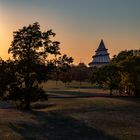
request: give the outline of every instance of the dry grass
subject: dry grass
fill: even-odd
[[[93,140],[118,140],[116,139],[125,140],[140,140],[140,134],[139,132],[140,128],[140,103],[138,99],[124,98],[95,97],[93,98],[81,98],[51,99],[47,102],[39,102],[32,105],[33,109],[31,112],[19,111],[15,109],[11,104],[11,108],[4,103],[0,110],[0,140],[18,140],[22,139],[37,140]]]
[[[32,104],[32,111],[29,112],[25,111],[20,111],[15,109],[15,104],[11,103],[0,102],[0,140],[63,140],[123,140],[139,140],[140,138],[140,103],[139,99],[124,97],[108,97],[110,91],[103,89],[97,89],[88,83],[84,83],[79,89],[79,83],[73,82],[68,87],[64,87],[64,84],[59,81],[57,86],[54,81],[49,81],[42,85],[49,94],[49,101],[43,102],[39,102]]]
[[[73,89],[78,88],[78,89],[81,88],[89,88],[87,89],[92,88],[96,87],[94,86],[96,85],[93,85],[88,82],[82,82],[82,85],[80,85],[80,83],[76,81],[74,81],[70,83],[65,87],[65,84],[60,81],[59,80],[56,85],[56,82],[57,81],[48,80],[50,81],[46,81],[48,82],[42,84],[43,88],[46,90],[57,90],[55,89],[59,90],[60,88],[60,90],[65,89],[70,89],[68,88],[72,89],[75,88]]]
[[[45,89],[49,96],[50,97],[62,97],[60,98],[65,97],[85,97],[102,96],[108,96],[109,94],[109,90],[105,89],[100,89],[96,87],[97,86],[91,84],[87,82],[83,82],[82,85],[79,85],[79,82],[74,81],[71,83],[66,87],[63,85],[65,84],[60,81],[57,82],[57,86],[55,81],[51,81],[51,80],[47,82],[42,84],[43,88]]]

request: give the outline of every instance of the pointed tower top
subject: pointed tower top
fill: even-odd
[[[106,48],[103,40],[102,39],[97,50],[96,49],[96,53],[98,51],[103,51],[108,50]]]
[[[96,51],[94,56],[92,57],[93,59],[91,63],[90,64],[91,67],[96,68],[94,67],[99,68],[106,65],[110,63],[110,59],[109,54],[104,44],[104,42],[102,39]]]

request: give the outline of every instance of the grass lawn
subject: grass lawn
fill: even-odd
[[[56,81],[50,80],[48,81],[47,82],[42,84],[43,88],[46,90],[55,90],[70,89],[79,89],[80,88],[84,89],[88,89],[92,88],[90,89],[96,88],[97,90],[97,86],[88,82],[82,82],[81,86],[80,83],[76,81],[72,81],[71,83],[67,84],[66,88],[65,85],[65,84],[60,81],[59,80],[56,84]]]
[[[79,83],[74,82],[70,85],[64,88],[64,84],[59,81],[57,85],[52,81],[47,81],[49,82],[42,84],[49,96],[49,101],[37,102],[32,104],[32,111],[20,111],[15,109],[15,105],[12,103],[0,102],[0,140],[140,140],[140,100],[132,97],[109,97],[109,91],[104,89],[100,89],[96,88],[88,83],[84,83],[79,89]]]
[[[64,98],[55,99],[51,99],[47,102],[40,102],[32,104],[33,109],[31,112],[23,111],[16,110],[12,104],[10,105],[6,103],[0,103],[0,140],[18,140],[22,139],[37,140],[97,140],[118,140],[116,139],[125,140],[140,140],[140,134],[140,103],[138,99],[122,98],[117,97],[113,98],[105,97],[95,97],[91,98],[70,98],[62,99]]]
[[[57,82],[57,85],[55,81],[51,81],[51,80],[43,84],[42,85],[44,89],[45,89],[49,96],[50,97],[57,98],[61,97],[62,99],[62,97],[66,98],[73,97],[85,97],[102,96],[109,96],[109,90],[107,89],[101,89],[99,88],[95,85],[93,85],[87,82],[83,82],[81,86],[79,83],[79,82],[74,81],[65,87],[64,85],[65,84],[60,81]]]

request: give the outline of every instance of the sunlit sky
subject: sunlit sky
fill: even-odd
[[[11,42],[13,38],[13,32],[21,28],[25,25],[31,24],[37,21],[40,23],[42,31],[52,29],[56,34],[55,40],[57,40],[61,42],[60,48],[62,53],[65,53],[71,56],[75,59],[75,65],[82,61],[87,64],[91,61],[94,54],[98,46],[101,39],[103,39],[108,50],[111,56],[112,56],[122,50],[129,49],[140,49],[140,0],[0,0],[0,55],[4,60],[9,58],[7,51],[10,46]]]

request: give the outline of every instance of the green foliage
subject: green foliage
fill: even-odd
[[[72,57],[68,57],[65,53],[64,55],[59,57],[55,59],[55,70],[53,74],[52,73],[52,77],[55,81],[56,79],[56,85],[59,79],[60,80],[64,83],[65,83],[65,85],[66,87],[66,83],[71,82],[71,80],[72,80],[69,72],[70,72],[71,67],[71,63],[73,63],[73,61],[74,61]]]
[[[107,85],[110,89],[111,92],[113,89],[117,89],[121,91],[120,92],[126,93],[130,95],[140,96],[140,58],[140,50],[132,50],[126,51],[128,50],[120,52],[117,56],[113,56],[115,57],[113,58],[111,64],[104,67],[96,70],[97,71],[94,71],[92,78],[91,77],[92,82],[96,82],[99,84],[103,83]]]
[[[9,93],[11,89],[11,87],[17,84],[16,78],[14,73],[13,72],[15,71],[14,62],[10,60],[5,61],[1,59],[0,62],[0,98],[2,99],[6,99],[6,97]]]
[[[115,65],[112,64],[105,66],[99,69],[98,69],[95,71],[94,72],[92,76],[91,81],[94,82],[98,83],[100,86],[107,85],[109,87],[110,91],[110,95],[112,95],[112,91],[113,89],[117,89],[119,87],[119,83],[121,79],[118,67]]]
[[[125,74],[126,76],[125,82],[127,82],[127,87],[128,85],[131,89],[132,90],[134,91],[135,96],[140,96],[140,56],[131,56],[133,57],[129,57],[120,63],[121,66],[123,70],[122,74],[123,72],[124,76]]]
[[[59,57],[57,61],[57,65],[58,63],[57,67],[60,72],[62,71],[63,72],[67,72],[67,70],[71,68],[70,64],[74,62],[72,61],[74,61],[72,57],[68,57],[65,53],[64,55]]]
[[[91,83],[96,83],[100,85],[101,86],[103,86],[103,84],[105,81],[105,77],[103,69],[99,68],[101,69],[95,69],[93,72],[92,76],[90,80],[91,80]]]
[[[89,70],[87,66],[83,63],[79,63],[78,65],[73,66],[71,71],[73,79],[74,80],[79,82],[81,86],[82,82],[83,82],[87,80],[88,80],[89,76],[88,73],[89,75]]]
[[[112,95],[112,90],[114,89],[118,89],[119,88],[119,84],[121,80],[121,76],[119,70],[119,69],[116,65],[110,64],[110,65],[103,67],[103,69],[105,77],[105,81],[110,90],[110,95]]]

